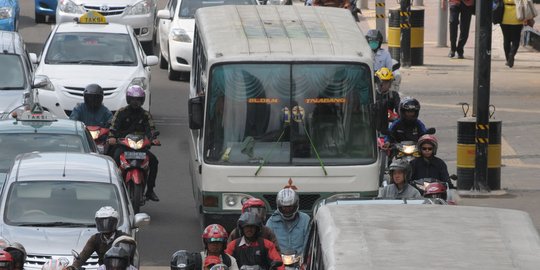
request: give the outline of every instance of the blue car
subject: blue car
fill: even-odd
[[[47,14],[51,19],[55,17],[58,0],[35,0],[35,22],[38,23],[42,23],[46,22],[46,18]]]
[[[0,0],[0,30],[11,31],[18,31],[19,18],[20,8],[18,0]]]

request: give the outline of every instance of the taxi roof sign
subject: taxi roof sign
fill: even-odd
[[[100,13],[96,11],[92,10],[89,11],[81,16],[78,21],[81,24],[106,24],[108,23],[106,17],[104,16]]]
[[[56,117],[49,112],[44,110],[43,109],[39,103],[34,103],[31,109],[32,110],[26,110],[22,113],[19,116],[18,114],[16,119],[19,121],[44,122],[57,121]]]

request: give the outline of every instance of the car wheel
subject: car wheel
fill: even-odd
[[[160,60],[159,65],[160,69],[167,69],[168,67],[168,63],[166,59],[165,58],[161,52],[160,54]]]
[[[46,16],[44,15],[40,15],[42,14],[35,13],[35,23],[37,24],[41,23],[45,23],[46,21]]]
[[[168,79],[174,81],[175,81],[179,80],[181,73],[172,69],[170,61],[168,61]],[[171,56],[170,51],[169,53],[169,59]]]
[[[154,46],[153,41],[149,41],[147,42],[141,42],[141,44],[146,55],[154,55]]]
[[[179,72],[179,80],[182,81],[189,82],[190,78],[190,72]]]

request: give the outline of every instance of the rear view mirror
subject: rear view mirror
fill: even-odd
[[[165,19],[170,20],[172,16],[171,15],[170,11],[167,9],[162,9],[164,10],[159,10],[157,13],[157,17],[161,19]]]
[[[432,127],[433,128],[428,128],[425,133],[426,134],[434,134],[436,133],[436,129]]]
[[[33,82],[32,88],[42,88],[46,87],[49,83],[49,81],[47,77],[46,76],[36,75]]]
[[[149,225],[151,220],[149,215],[145,213],[137,213],[134,218],[134,224],[135,228],[139,228],[143,226]]]
[[[204,119],[204,96],[196,96],[198,97],[191,98],[188,103],[189,126],[190,129],[194,129],[197,130],[202,128],[203,127]]]
[[[400,62],[399,62],[395,60],[391,61],[393,62],[392,71],[396,71],[397,70],[400,68]]]
[[[36,54],[34,53],[29,53],[28,56],[29,54],[29,59],[32,64],[38,64],[39,62],[38,63],[38,58]]]
[[[158,64],[159,60],[157,56],[153,55],[149,55],[145,57],[144,61],[144,65],[147,66],[153,66]]]

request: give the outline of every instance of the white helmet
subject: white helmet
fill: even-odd
[[[67,260],[51,259],[47,261],[44,264],[41,269],[44,270],[61,270],[65,268],[68,264]]]
[[[110,206],[105,206],[103,207],[102,207],[96,212],[95,217],[96,225],[98,232],[103,233],[110,233],[114,232],[117,228],[117,227],[119,216],[118,212],[112,207]]]
[[[294,219],[299,208],[299,197],[298,195],[293,189],[289,188],[284,188],[278,192],[276,199],[276,203],[278,210],[279,214],[281,215],[284,220],[290,220]],[[283,211],[282,207],[286,207],[289,206],[294,206],[294,207],[293,211]]]

